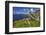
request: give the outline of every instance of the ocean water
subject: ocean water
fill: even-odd
[[[28,14],[17,14],[13,15],[13,20],[20,20],[24,18],[28,18],[29,17]]]

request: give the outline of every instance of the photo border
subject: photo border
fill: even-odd
[[[5,34],[13,34],[24,33],[29,33],[40,32],[45,32],[45,3],[41,3],[33,2],[26,2],[14,1],[5,1]],[[29,4],[34,4],[43,5],[43,30],[35,31],[26,31],[22,32],[24,31],[20,32],[9,32],[9,3],[18,3]]]

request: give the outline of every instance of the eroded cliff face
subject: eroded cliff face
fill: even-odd
[[[38,11],[34,12],[33,13],[31,12],[29,13],[29,17],[36,20],[40,20],[40,11]]]

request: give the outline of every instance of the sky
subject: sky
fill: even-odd
[[[32,12],[38,11],[36,10],[39,10],[39,8],[35,8],[25,7],[13,7],[13,14],[29,14],[30,10]]]

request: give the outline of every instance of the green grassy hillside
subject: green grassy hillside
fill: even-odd
[[[30,23],[29,25],[27,21],[26,22],[25,24],[25,20],[17,20],[13,22],[13,28],[18,28],[29,27],[40,27],[40,21],[32,20],[28,20]]]

